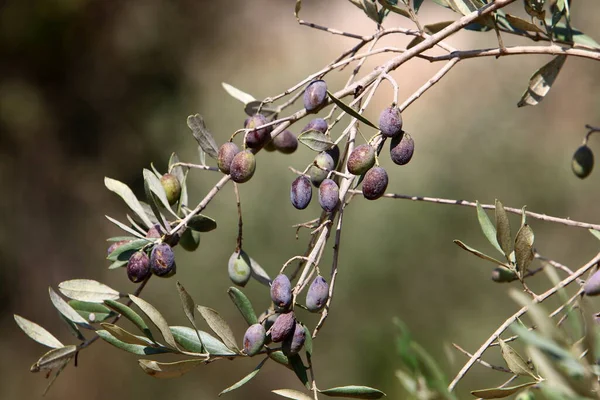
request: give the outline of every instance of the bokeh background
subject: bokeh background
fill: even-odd
[[[294,1],[232,1],[150,0],[125,2],[82,0],[25,1],[5,0],[0,4],[0,222],[0,356],[0,397],[4,399],[39,399],[47,383],[42,374],[30,374],[29,367],[46,349],[22,335],[11,316],[15,312],[46,327],[65,343],[75,343],[48,299],[47,288],[72,277],[98,279],[125,293],[134,291],[123,270],[107,271],[105,238],[120,234],[103,215],[124,219],[125,205],[102,185],[104,175],[124,181],[142,195],[141,170],[152,162],[163,172],[172,150],[187,162],[198,162],[197,146],[186,125],[187,114],[201,113],[220,144],[245,120],[241,104],[226,94],[220,85],[223,80],[260,98],[276,94],[330,62],[356,41],[299,26],[293,16]],[[472,351],[517,307],[506,295],[508,287],[489,280],[493,266],[459,249],[451,241],[456,238],[490,253],[492,249],[479,230],[474,209],[385,199],[371,203],[358,198],[346,211],[336,296],[329,318],[315,345],[315,369],[320,388],[357,383],[381,388],[393,399],[405,396],[394,371],[402,365],[395,347],[394,316],[406,321],[416,339],[436,356],[451,379],[466,359],[448,348],[453,341]],[[584,123],[600,125],[600,63],[569,58],[548,97],[538,107],[515,107],[532,73],[550,59],[542,55],[466,60],[404,113],[405,127],[416,140],[416,153],[410,165],[396,168],[385,155],[381,162],[390,172],[389,192],[490,202],[498,198],[508,205],[589,222],[600,222],[598,171],[582,182],[570,172],[570,158],[585,134]],[[79,366],[65,369],[46,399],[211,398],[249,372],[258,360],[219,361],[174,380],[156,380],[142,373],[134,356],[99,342],[79,355]],[[304,251],[309,233],[302,231],[298,240],[291,225],[317,217],[318,204],[301,213],[289,205],[289,185],[294,176],[287,166],[303,169],[314,155],[304,147],[293,156],[261,152],[255,178],[240,188],[244,212],[245,250],[273,275],[288,258]],[[242,339],[244,324],[228,297],[227,259],[234,249],[237,226],[233,189],[228,185],[205,211],[219,222],[218,230],[204,235],[197,253],[177,252],[179,269],[175,280],[153,279],[143,294],[174,324],[185,324],[174,282],[181,281],[198,303],[218,309]],[[538,251],[575,269],[597,253],[599,242],[584,230],[531,220]],[[303,19],[356,33],[371,34],[375,25],[346,0],[304,2]],[[302,388],[292,373],[270,362],[258,376],[241,390],[226,395],[230,398],[276,398],[268,391],[279,388]],[[442,65],[415,59],[394,72],[403,100],[427,80]],[[600,39],[599,5],[588,1],[574,6],[573,24],[591,36]],[[468,390],[500,384],[507,377],[476,365],[459,388],[460,398],[469,398]],[[191,199],[199,201],[219,178],[217,172],[190,172]],[[463,33],[448,42],[463,49],[496,45],[494,34]],[[456,15],[426,1],[420,13],[424,23],[453,19]],[[254,281],[245,288],[259,313],[268,306],[268,291]],[[373,120],[391,100],[391,90],[385,84],[365,115]],[[340,89],[351,69],[327,77],[331,89]],[[409,39],[395,36],[381,43],[402,47]],[[388,57],[382,55],[365,64],[363,75]],[[409,26],[407,20],[392,16],[385,26]],[[541,291],[548,283],[542,273],[532,286]],[[331,250],[327,250],[321,269],[328,272]],[[498,352],[493,350],[485,358],[501,364]],[[302,316],[313,327],[316,316]],[[520,220],[512,216],[513,234]],[[298,132],[305,120],[292,127]],[[595,136],[591,148],[600,146]]]

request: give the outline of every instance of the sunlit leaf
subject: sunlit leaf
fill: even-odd
[[[223,390],[219,395],[220,396],[224,394],[232,391],[242,386],[248,382],[257,375],[260,370],[264,364],[269,358],[267,357],[261,361],[254,370],[247,375],[239,381],[234,384],[231,386]]]
[[[169,231],[168,223],[163,215],[159,209],[158,202],[155,197],[150,186],[150,183],[145,178],[144,183],[144,190],[146,198],[154,216],[158,220],[160,225],[164,231]]]
[[[383,8],[387,9],[391,12],[398,14],[410,19],[411,17],[410,13],[406,9],[399,7],[395,4],[388,0],[378,0],[379,4],[381,4]]]
[[[551,87],[559,73],[567,57],[564,55],[559,55],[535,72],[530,79],[528,88],[517,105],[520,107],[528,105],[536,105],[543,100],[544,96],[550,91]]]
[[[113,317],[117,315],[108,308],[103,305],[98,303],[88,302],[76,300],[71,300],[67,303],[80,314],[83,318],[92,323],[102,322],[109,318]]]
[[[516,236],[515,241],[515,257],[517,265],[518,270],[523,274],[526,272],[529,265],[534,258],[533,248],[534,238],[534,234],[529,225],[525,224],[519,230]]]
[[[348,106],[340,100],[335,97],[331,92],[327,91],[328,95],[335,104],[348,114],[369,126],[374,128],[378,130],[378,127],[376,126],[359,113]]]
[[[136,214],[146,226],[148,228],[153,225],[145,213],[139,201],[136,197],[131,189],[125,184],[117,180],[105,177],[104,182],[106,187],[111,191],[115,193],[121,197],[133,212],[134,211]]]
[[[229,287],[228,292],[229,296],[244,318],[249,325],[256,324],[258,320],[255,312],[250,301],[247,297],[242,291],[235,287]]]
[[[291,389],[279,389],[277,390],[273,390],[272,392],[282,397],[283,397],[295,400],[315,400],[310,396],[304,393]]]
[[[476,203],[477,215],[480,226],[484,234],[487,239],[500,253],[504,254],[504,253],[498,242],[496,234],[496,229],[490,220],[488,216],[484,210],[478,200]]]
[[[463,243],[462,241],[458,240],[454,240],[454,243],[465,250],[477,256],[478,257],[491,262],[495,264],[503,266],[507,268],[509,268],[509,266],[505,263],[487,255]]]
[[[222,82],[222,86],[228,94],[237,100],[245,104],[249,103],[257,100],[253,96],[238,89],[228,83]],[[296,5],[297,9],[299,1],[297,1]],[[296,12],[297,15],[297,12],[299,9]]]
[[[59,291],[64,295],[72,299],[89,302],[97,303],[101,303],[105,300],[115,300],[119,298],[119,292],[102,283],[93,280],[85,279],[75,279],[67,281],[61,282],[58,286]]]
[[[151,355],[156,354],[169,353],[173,351],[166,347],[161,346],[159,347],[155,345],[149,346],[151,345],[146,346],[126,343],[119,340],[106,330],[99,330],[95,332],[99,337],[108,343],[122,350],[138,355]]]
[[[521,18],[508,14],[505,15],[506,19],[514,28],[525,31],[533,32],[546,33],[540,27],[535,24]]]
[[[508,259],[513,250],[513,245],[512,238],[508,216],[504,208],[502,203],[496,199],[495,204],[496,237],[499,245]]]
[[[172,334],[166,321],[162,315],[154,306],[142,299],[138,297],[133,295],[129,295],[129,298],[137,305],[159,330],[164,338],[166,343],[176,349],[178,348],[177,344]]]
[[[245,105],[244,111],[248,116],[252,116],[260,112],[260,114],[268,118],[275,117],[278,111],[276,108],[269,107],[264,105],[262,101],[257,100],[249,103]]]
[[[471,394],[477,397],[485,399],[493,399],[504,398],[513,395],[526,388],[533,386],[537,384],[537,382],[529,382],[517,386],[509,387],[497,388],[483,389],[479,390],[471,391]]]
[[[171,326],[170,329],[175,339],[179,344],[182,347],[188,351],[199,353],[206,352],[214,356],[232,357],[237,355],[237,353],[228,348],[223,342],[206,332],[199,330],[197,331],[191,328],[182,326]],[[202,341],[201,343],[198,338],[198,334]]]
[[[104,302],[108,307],[114,310],[119,313],[130,321],[143,332],[145,336],[154,341],[152,334],[148,326],[139,314],[126,305],[112,300],[108,300]]]
[[[138,362],[143,371],[147,374],[155,378],[166,379],[179,377],[194,369],[198,366],[206,362],[200,359],[193,359],[167,363],[158,362],[153,360],[146,360],[140,359]]]
[[[120,228],[129,233],[139,238],[144,238],[144,236],[135,230],[126,225],[111,217],[107,215],[104,216],[111,222],[116,225]]]
[[[193,136],[204,151],[210,156],[215,159],[217,158],[218,154],[218,147],[211,133],[206,127],[204,120],[200,114],[196,114],[188,116],[187,121],[187,125],[192,131]]]
[[[39,325],[20,316],[14,313],[14,318],[16,323],[23,331],[26,334],[32,339],[37,342],[43,345],[53,348],[60,348],[65,346],[48,331]]]
[[[359,399],[379,399],[385,396],[383,392],[373,388],[365,386],[359,386],[352,385],[348,386],[338,387],[322,390],[319,390],[320,393],[330,397],[358,398]]]
[[[500,345],[502,357],[503,357],[508,367],[514,374],[519,375],[525,375],[530,376],[536,380],[536,377],[527,363],[511,346],[507,344],[498,336],[498,341]]]
[[[136,252],[152,242],[147,239],[137,239],[130,242],[123,244],[117,248],[107,256],[107,259],[111,261],[128,261],[132,254]],[[109,299],[115,299],[114,298]]]
[[[198,305],[197,308],[201,315],[205,320],[213,332],[224,342],[226,346],[232,350],[239,351],[236,342],[235,337],[230,327],[224,319],[213,309],[206,307]]]
[[[296,19],[299,19],[299,13],[301,10],[301,5],[302,7],[301,0],[296,0],[294,15],[295,15]]]
[[[194,313],[195,307],[195,302],[179,281],[176,285],[178,290],[183,309],[186,316],[196,331],[198,338],[201,344],[201,339],[196,326]]]
[[[85,341],[86,339],[81,332],[78,325],[73,322],[67,318],[63,315],[59,313],[60,318],[65,324],[70,333],[77,339],[81,341]]]
[[[172,210],[168,200],[163,186],[158,178],[149,170],[144,168],[143,173],[144,181],[147,182],[149,188],[152,193],[158,198],[161,203],[163,208],[170,212],[173,216],[177,218],[177,214]],[[181,181],[178,182],[181,184]]]
[[[298,141],[308,147],[312,150],[318,152],[324,151],[330,149],[334,144],[334,143],[329,136],[319,131],[312,129],[301,133],[298,137]]]
[[[258,262],[248,255],[250,259],[251,275],[255,280],[268,287],[270,287],[271,279],[266,271],[262,268]]]
[[[51,370],[55,368],[60,368],[66,363],[74,356],[77,351],[77,346],[70,345],[65,347],[56,348],[51,350],[45,354],[35,363],[31,366],[30,371],[33,372],[38,372],[44,370]]]
[[[68,319],[79,325],[80,325],[88,329],[93,329],[93,327],[89,325],[85,319],[80,315],[63,299],[49,286],[49,293],[51,301],[56,309],[63,315]]]

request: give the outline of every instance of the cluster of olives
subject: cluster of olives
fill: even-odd
[[[264,313],[259,320],[260,322],[252,325],[246,330],[243,341],[244,353],[250,356],[255,355],[261,351],[264,345],[270,343],[281,343],[281,349],[285,356],[291,356],[296,354],[303,348],[306,338],[306,333],[304,325],[298,321],[293,310],[293,296],[291,282],[286,275],[280,274],[272,281],[270,292],[274,311]],[[325,306],[329,295],[329,286],[322,276],[317,276],[310,285],[306,297],[306,309],[312,312],[318,312]]]

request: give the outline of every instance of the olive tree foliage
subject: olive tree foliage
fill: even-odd
[[[124,232],[121,236],[109,238],[109,269],[126,270],[128,278],[139,285],[134,293],[126,294],[97,281],[73,278],[49,289],[50,299],[75,337],[71,345],[62,342],[38,324],[15,314],[16,323],[34,340],[52,349],[31,366],[31,372],[43,371],[54,380],[84,350],[100,340],[138,356],[142,372],[157,378],[175,378],[215,361],[230,362],[251,356],[257,359],[256,368],[220,394],[238,389],[258,374],[265,363],[277,362],[297,376],[306,391],[274,387],[273,393],[291,399],[315,399],[326,396],[375,399],[386,395],[380,390],[357,384],[327,388],[320,387],[312,365],[313,340],[317,340],[333,302],[345,208],[360,195],[367,199],[404,199],[473,207],[483,233],[498,254],[492,257],[456,239],[457,246],[494,266],[492,280],[512,284],[509,294],[520,308],[497,328],[473,354],[455,345],[467,360],[451,381],[427,352],[412,339],[405,325],[398,320],[398,346],[403,366],[396,376],[414,399],[455,399],[454,389],[476,362],[488,368],[490,374],[505,374],[506,383],[490,389],[470,388],[476,398],[498,398],[516,395],[523,399],[541,396],[551,399],[599,398],[599,333],[585,296],[600,294],[600,275],[592,273],[600,261],[600,252],[576,270],[540,255],[534,248],[534,232],[528,221],[534,218],[588,230],[600,240],[600,226],[503,206],[500,201],[487,205],[472,202],[386,193],[389,172],[379,166],[379,158],[388,156],[399,166],[410,162],[419,135],[403,131],[402,113],[462,61],[474,58],[535,54],[552,55],[552,59],[533,73],[517,106],[534,106],[544,99],[567,59],[573,56],[600,61],[600,45],[575,27],[569,0],[431,0],[439,6],[455,11],[456,19],[422,26],[418,13],[425,0],[349,0],[375,23],[373,34],[364,36],[301,20],[301,0],[296,1],[294,15],[300,25],[356,40],[356,44],[327,65],[277,95],[260,100],[226,83],[222,87],[242,104],[248,116],[244,128],[233,133],[228,143],[217,144],[200,114],[189,115],[187,123],[200,149],[200,163],[183,162],[173,153],[164,174],[152,167],[143,170],[144,192],[137,195],[123,182],[105,177],[105,187],[122,198],[129,210],[121,218],[106,217]],[[290,189],[291,205],[302,210],[318,198],[322,213],[294,228],[311,231],[305,253],[292,255],[277,271],[263,269],[242,245],[243,215],[237,185],[250,182],[256,167],[270,150],[292,154],[300,144],[315,151],[315,161],[298,170]],[[226,184],[234,185],[238,208],[239,225],[236,250],[223,264],[233,283],[226,291],[249,327],[243,338],[237,337],[218,311],[198,304],[179,282],[174,282],[189,326],[173,326],[141,294],[153,276],[173,278],[178,267],[173,247],[193,252],[199,245],[200,235],[217,229],[217,221],[205,214]],[[398,98],[398,84],[389,73],[417,57],[443,66],[407,99]],[[463,29],[495,35],[497,47],[465,50],[452,47],[445,40]],[[220,180],[200,200],[188,197],[187,178],[190,173],[221,174]],[[588,134],[572,159],[574,175],[584,179],[593,169],[593,156],[586,139],[599,129],[587,125]],[[265,286],[272,299],[271,308],[259,315],[242,289],[251,279]],[[376,122],[362,116],[381,85],[392,85],[393,97]],[[413,38],[405,48],[377,46],[379,39],[391,34]],[[549,282],[546,292],[534,293],[526,282],[545,273]],[[506,365],[493,365],[483,360],[486,350],[498,346]],[[384,53],[390,57],[370,72],[360,70],[367,58]],[[327,78],[334,73],[347,74],[346,84],[340,88],[328,87]],[[561,298],[561,306],[552,312],[540,303],[553,296]],[[315,326],[307,326],[301,321],[308,311],[321,314]],[[522,216],[517,232],[510,227],[508,212]],[[131,333],[116,324],[124,318],[130,320],[138,329]],[[286,128],[303,120],[306,125],[297,137]],[[160,356],[166,353],[181,357],[177,362],[162,362]],[[388,26],[386,16],[399,15],[400,26]],[[325,246],[333,246],[332,260],[322,259]],[[520,355],[509,342],[521,342],[526,351]],[[564,289],[568,285],[579,286],[575,296],[569,296]],[[515,38],[529,39],[530,45],[510,45]],[[339,124],[342,132],[334,137],[332,129]],[[539,268],[530,268],[533,259],[539,260]],[[527,314],[533,323],[528,325],[521,320]],[[293,108],[301,97],[305,106]],[[485,209],[494,209],[492,220]],[[522,384],[511,383],[520,376]]]

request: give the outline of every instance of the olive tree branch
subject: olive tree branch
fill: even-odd
[[[558,46],[559,45],[549,45],[545,46],[517,46],[507,47],[503,49],[499,48],[494,48],[467,50],[456,50],[446,55],[434,56],[429,57],[430,61],[434,62],[455,59],[465,59],[481,57],[516,55],[536,54],[549,55],[563,55],[586,58],[598,61],[600,58],[600,51],[587,50],[575,48]]]

